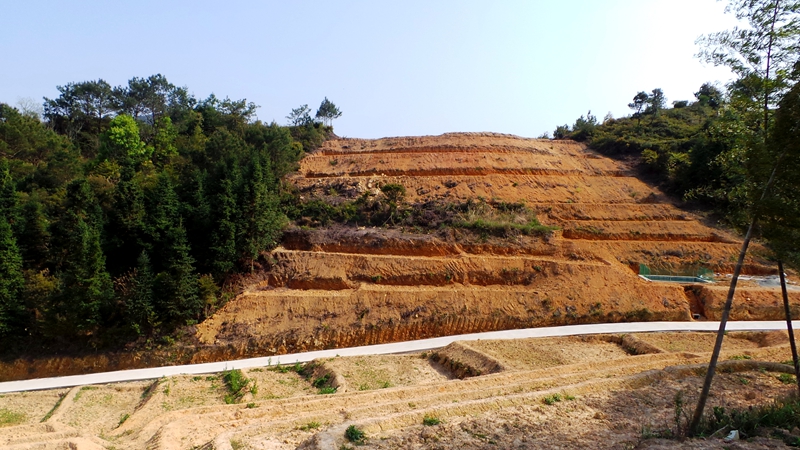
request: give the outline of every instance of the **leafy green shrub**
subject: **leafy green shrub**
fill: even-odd
[[[316,388],[320,388],[327,384],[329,382],[330,378],[330,374],[326,374],[316,379],[312,382],[312,386]]]
[[[437,425],[441,423],[440,419],[434,416],[430,416],[426,414],[423,418],[423,425],[428,426],[433,426]]]
[[[229,393],[224,398],[225,403],[228,404],[237,403],[245,395],[247,388],[250,383],[250,380],[244,376],[240,369],[234,369],[223,372],[222,379]]]
[[[397,204],[403,200],[406,194],[406,190],[404,186],[400,184],[394,183],[389,183],[381,186],[381,190],[390,202]]]
[[[350,425],[345,432],[345,437],[351,442],[358,443],[362,442],[365,438],[365,433],[361,429],[354,425]]]

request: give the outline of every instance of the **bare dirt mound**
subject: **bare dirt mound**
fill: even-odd
[[[359,345],[470,332],[560,324],[641,320],[690,320],[694,313],[702,319],[716,317],[717,288],[688,289],[678,285],[647,282],[637,276],[640,263],[659,271],[689,271],[704,267],[721,273],[730,270],[740,245],[735,235],[706,225],[700,218],[671,204],[666,196],[639,180],[623,165],[574,142],[529,139],[488,133],[466,133],[424,137],[332,140],[302,160],[299,172],[290,179],[305,201],[320,200],[333,206],[352,201],[388,201],[382,187],[400,185],[406,190],[402,205],[428,221],[426,225],[386,222],[383,227],[313,223],[288,231],[282,246],[265,256],[266,280],[245,292],[196,328],[199,341],[211,345],[228,345],[245,340],[269,353]],[[498,206],[523,204],[537,214],[539,221],[555,229],[549,233],[500,237],[445,225],[442,217],[452,213],[452,205],[476,201]],[[773,294],[749,295],[754,304],[735,316],[750,319],[774,317]],[[755,274],[775,272],[764,260],[750,255],[744,272]],[[800,308],[800,295],[793,293],[792,302]]]

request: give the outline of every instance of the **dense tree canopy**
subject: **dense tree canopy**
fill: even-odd
[[[93,345],[116,344],[143,335],[168,332],[176,327],[197,322],[220,305],[219,288],[235,272],[252,270],[261,253],[275,245],[287,220],[282,207],[282,176],[295,169],[302,154],[321,144],[331,129],[309,119],[307,106],[290,128],[255,121],[255,103],[212,96],[199,101],[160,74],[144,78],[134,77],[124,86],[113,87],[103,80],[69,83],[58,87],[59,97],[44,100],[44,122],[37,115],[0,103],[0,337],[25,343],[25,336],[54,343],[93,341]],[[326,109],[325,121],[337,115]]]

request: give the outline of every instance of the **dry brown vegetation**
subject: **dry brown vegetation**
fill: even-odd
[[[314,361],[304,367],[294,366],[251,368],[240,373],[250,386],[239,400],[227,405],[223,375],[179,376],[150,381],[79,387],[59,390],[0,395],[0,418],[16,417],[15,422],[0,422],[0,447],[18,449],[50,448],[107,449],[272,449],[407,448],[665,448],[681,445],[687,448],[723,448],[720,435],[679,443],[674,437],[684,425],[698,393],[713,340],[712,333],[648,333],[631,335],[614,335],[493,341],[461,341],[433,352],[420,354],[335,358]],[[724,343],[720,373],[712,389],[711,406],[734,408],[766,404],[795,390],[789,366],[780,363],[791,357],[785,332],[729,334]],[[784,443],[767,435],[736,443],[731,448],[776,448]],[[364,432],[367,438],[356,447],[345,438],[345,431],[350,425]],[[679,421],[675,420],[676,394],[682,399]]]

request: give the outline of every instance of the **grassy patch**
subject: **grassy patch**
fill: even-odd
[[[73,399],[73,402],[77,402],[83,394],[83,392],[91,390],[96,390],[97,388],[98,387],[90,386],[84,386],[80,388],[80,389],[75,395]]]
[[[795,376],[787,373],[782,373],[778,376],[778,380],[785,384],[794,384],[795,382]]]
[[[442,422],[441,421],[438,417],[432,416],[426,414],[423,418],[423,425],[428,426],[433,426],[438,425]]]
[[[125,421],[129,419],[130,415],[131,414],[125,413],[120,418],[119,423],[118,421],[118,426],[121,426]]]
[[[40,422],[42,423],[47,421],[55,412],[61,404],[66,396],[66,394],[60,394],[59,398],[57,401],[48,413],[44,416]]]
[[[783,438],[787,444],[797,446],[796,437],[789,436],[788,431],[800,425],[800,399],[794,398],[779,399],[769,404],[739,409],[729,409],[722,407],[714,407],[713,412],[702,421],[697,431],[698,435],[707,436],[721,429],[737,429],[744,438],[765,434],[762,429],[773,429],[772,436]]]
[[[240,369],[233,369],[228,371],[223,372],[222,379],[228,391],[224,398],[226,404],[238,403],[245,394],[250,383],[250,380],[244,376]]]
[[[482,200],[476,202],[469,201],[459,207],[460,211],[450,224],[453,228],[461,228],[470,230],[484,236],[510,237],[516,235],[547,235],[555,229],[541,224],[533,211],[522,203],[511,203],[499,202],[492,205]]]
[[[4,408],[0,408],[0,427],[17,425],[21,423],[25,420],[26,416],[24,413],[17,412],[9,410]]]
[[[302,364],[298,362],[294,363],[296,364],[290,365],[277,365],[273,367],[268,369],[269,370],[281,373],[294,372],[300,374],[304,368]]]

